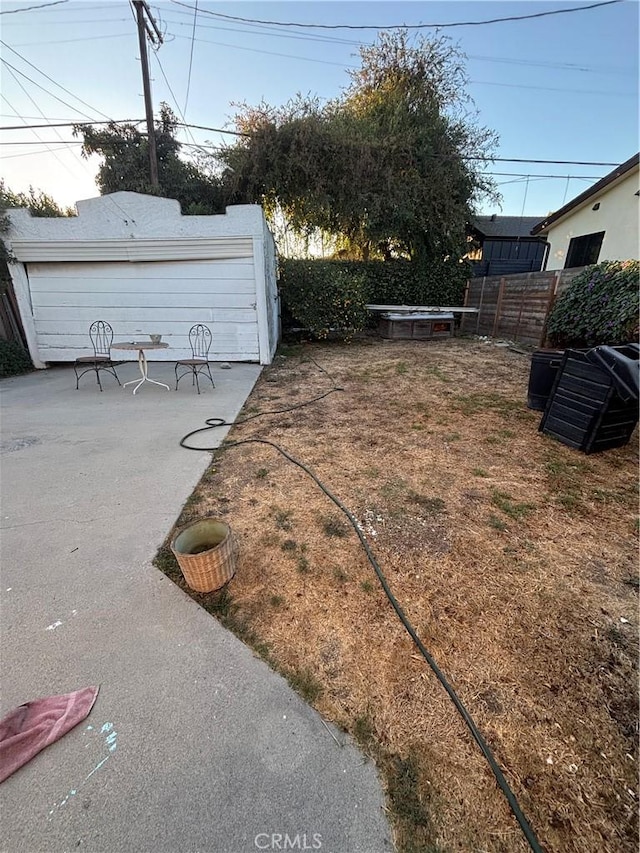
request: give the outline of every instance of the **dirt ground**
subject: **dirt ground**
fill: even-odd
[[[536,432],[540,415],[525,408],[529,358],[481,341],[459,339],[440,342],[390,342],[367,340],[349,344],[310,344],[283,349],[247,401],[242,417],[303,402],[338,385],[343,389],[295,412],[261,417],[231,429],[231,442],[254,436],[271,439],[306,464],[354,514],[403,609],[484,734],[545,850],[596,853],[637,851],[638,475],[637,443],[588,457]],[[252,444],[219,453],[178,521],[223,514],[239,542],[238,572],[223,594],[193,596],[264,655],[327,718],[353,734],[380,766],[400,851],[524,851],[529,849],[485,761],[453,705],[397,619],[348,521],[308,477],[270,447]],[[166,549],[157,563],[184,586]]]

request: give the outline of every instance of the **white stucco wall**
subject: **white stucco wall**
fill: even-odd
[[[9,266],[32,359],[37,367],[90,354],[89,324],[97,318],[111,323],[116,340],[128,340],[157,331],[170,346],[156,355],[164,361],[190,357],[188,331],[198,321],[210,326],[213,337],[211,360],[270,362],[278,340],[273,340],[266,290],[276,273],[267,269],[264,242],[271,240],[260,205],[229,206],[224,214],[209,216],[182,216],[178,201],[128,192],[121,192],[77,202],[78,217],[41,219],[20,208],[8,212],[11,225],[5,241],[18,262]]]
[[[262,236],[264,217],[260,205],[239,205],[228,207],[224,214],[209,216],[182,216],[179,201],[131,192],[118,192],[78,202],[76,206],[78,217],[33,218],[27,209],[10,210],[11,229],[8,237],[14,248],[14,254],[20,258],[20,241],[81,241],[125,239],[167,239],[236,236]]]
[[[618,182],[607,187],[600,193],[592,196],[581,206],[571,211],[562,219],[549,228],[547,236],[550,246],[546,268],[551,270],[564,268],[569,243],[572,238],[603,231],[605,232],[598,260],[623,260],[639,258],[639,207],[640,199],[636,194],[639,188],[639,171],[637,167]],[[593,206],[599,202],[600,208],[594,211]]]

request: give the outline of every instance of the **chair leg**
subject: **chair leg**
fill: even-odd
[[[77,368],[74,364],[74,372],[76,376],[76,390],[79,390],[79,378],[80,378],[78,374]]]
[[[117,381],[119,386],[122,387],[118,376],[114,366],[112,364],[110,368],[110,369]]]
[[[213,387],[215,388],[215,384],[211,374],[209,363],[207,361],[206,368]]]
[[[178,388],[178,384],[179,380],[178,375],[178,366],[177,361],[174,367],[174,368],[174,369],[176,380],[176,387],[175,389],[177,392]]]
[[[197,389],[198,396],[200,393],[197,367],[195,366],[194,366],[194,379]]]
[[[98,386],[99,384],[100,392],[104,391],[103,390],[102,385],[100,380],[100,376],[99,374],[100,370],[97,366],[93,369],[95,369],[97,380]]]

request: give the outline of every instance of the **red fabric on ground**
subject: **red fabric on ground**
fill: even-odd
[[[0,721],[0,783],[35,756],[39,752],[60,738],[87,717],[98,695],[99,687],[93,686],[75,691],[71,693],[41,698],[22,705],[12,711]]]

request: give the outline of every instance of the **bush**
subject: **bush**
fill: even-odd
[[[0,339],[0,377],[4,377],[11,376],[23,373],[33,369],[33,366],[29,355],[21,344],[15,341],[9,341]]]
[[[638,293],[638,284],[640,265],[637,260],[605,262],[588,267],[573,280],[566,291],[559,297],[549,316],[547,333],[552,345],[562,347],[589,347],[603,344],[612,345],[624,344],[633,339],[638,323],[639,300]]]
[[[408,261],[401,260],[381,261],[337,261],[280,259],[280,285],[284,326],[301,325],[318,336],[326,337],[329,329],[348,329],[350,333],[363,329],[368,319],[365,304],[422,305],[461,305],[469,269],[467,264],[455,262],[442,262],[431,266],[425,271]]]
[[[326,338],[330,332],[336,332],[347,337],[363,329],[367,320],[366,301],[363,276],[349,272],[337,266],[329,268],[313,261],[284,261],[281,270],[280,286],[285,326],[299,324],[319,338]]]

